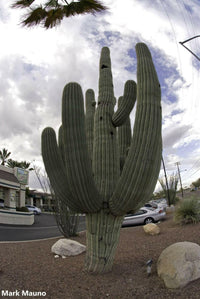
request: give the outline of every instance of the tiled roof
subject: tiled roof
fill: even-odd
[[[19,182],[16,177],[15,177],[13,173],[11,173],[4,171],[0,169],[0,180],[4,180],[16,183],[20,184],[19,183]]]

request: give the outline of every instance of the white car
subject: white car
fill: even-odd
[[[145,204],[144,207],[148,208],[151,207],[149,208],[160,209],[158,208],[163,209],[166,211],[167,206],[168,207],[167,201],[165,199],[161,199],[159,200],[151,201]]]
[[[149,223],[153,223],[158,221],[164,219],[166,214],[164,210],[162,209],[156,209],[148,207],[149,208],[143,207],[138,210],[138,211],[134,213],[130,213],[125,216],[123,221],[122,226],[131,225],[142,224],[144,225]]]
[[[26,206],[30,212],[32,212],[36,215],[42,214],[41,213],[41,209],[35,206],[30,205],[26,205]]]

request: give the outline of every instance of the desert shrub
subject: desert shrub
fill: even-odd
[[[25,212],[29,212],[28,208],[26,207],[18,207],[17,206],[16,211]]]
[[[188,198],[181,200],[175,211],[174,220],[177,222],[181,224],[196,223],[200,221],[200,201],[194,198]]]

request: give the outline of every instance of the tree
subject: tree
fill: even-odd
[[[4,148],[1,150],[0,149],[0,153],[1,165],[5,165],[6,162],[8,157],[10,156],[11,152],[8,152],[8,150]]]
[[[44,193],[46,193],[50,192],[52,197],[54,200],[54,215],[59,229],[63,236],[67,238],[77,235],[77,231],[79,222],[79,214],[75,213],[73,213],[65,203],[65,201],[61,202],[58,197],[57,198],[52,188],[48,177],[46,171],[42,172],[41,168],[36,165],[34,165],[34,170],[37,178]]]
[[[99,1],[95,0],[85,0],[73,1],[69,2],[65,0],[47,0],[44,4],[38,5],[34,5],[35,0],[18,0],[11,6],[14,8],[18,8],[27,9],[27,13],[24,17],[23,22],[22,20],[22,25],[30,27],[41,24],[45,29],[51,28],[61,23],[63,18],[81,14],[86,14],[90,13],[94,14],[97,12],[105,11],[108,8]]]
[[[170,176],[168,181],[169,181],[168,185],[166,184],[166,180],[164,178],[160,178],[159,181],[160,183],[166,198],[168,199],[168,204],[169,206],[176,203],[176,196],[178,181],[178,177],[177,173],[175,174],[173,174]]]
[[[6,164],[7,166],[11,168],[18,167],[24,169],[26,169],[30,171],[34,169],[32,168],[30,168],[30,164],[32,163],[26,161],[22,161],[20,162],[16,160],[10,159],[9,158]]]

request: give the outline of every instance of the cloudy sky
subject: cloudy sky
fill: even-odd
[[[136,42],[145,42],[150,48],[161,85],[162,91],[163,131],[163,154],[166,165],[166,170],[169,175],[177,170],[175,163],[179,161],[183,185],[188,185],[200,176],[200,73],[200,62],[179,43],[200,34],[200,20],[199,16],[200,6],[199,0],[123,0],[102,0],[103,3],[109,7],[109,11],[103,14],[79,16],[64,20],[61,25],[53,29],[45,30],[40,27],[28,29],[19,25],[23,14],[22,10],[9,8],[12,1],[0,0],[0,34],[1,38],[0,55],[0,148],[6,148],[12,152],[11,159],[33,161],[37,165],[42,166],[40,132],[47,126],[51,126],[57,130],[61,121],[61,100],[62,90],[65,84],[71,81],[75,81],[82,85],[83,93],[89,88],[93,88],[97,96],[98,88],[98,69],[100,49],[104,46],[109,46],[111,54],[115,96],[118,97],[122,94],[125,81],[129,79],[136,80],[136,67],[135,46]],[[200,57],[200,37],[184,44]],[[30,179],[30,187],[38,188],[35,176],[32,172]],[[132,112],[132,123],[134,123],[133,114]],[[163,169],[159,176],[163,175]]]

